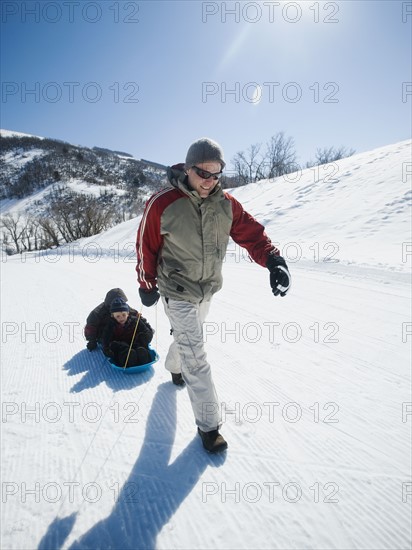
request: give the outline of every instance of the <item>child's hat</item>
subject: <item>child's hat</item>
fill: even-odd
[[[116,298],[111,302],[110,311],[111,313],[118,312],[129,312],[130,309],[128,305],[124,300],[120,298]]]

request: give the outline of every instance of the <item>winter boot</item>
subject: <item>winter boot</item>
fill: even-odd
[[[185,384],[181,373],[172,373],[172,378],[173,384],[177,385],[178,386],[184,386]]]
[[[138,364],[138,359],[136,351],[134,349],[130,349],[130,355],[129,350],[125,351],[122,357],[122,361],[121,366],[124,366],[127,356],[129,353],[129,357],[127,361],[127,363],[126,368],[130,367],[135,366]]]
[[[208,452],[213,453],[218,453],[223,451],[227,449],[228,445],[223,437],[217,429],[208,432],[204,432],[198,428],[198,432],[202,440],[203,446]]]
[[[135,352],[137,357],[135,365],[143,365],[148,363],[151,362],[151,357],[148,349],[147,349],[143,347],[138,347]]]
[[[114,353],[113,359],[114,363],[119,366],[123,368],[125,365],[126,359],[128,355],[129,350],[129,346],[127,343],[114,341],[110,345],[110,350]],[[127,366],[131,366],[135,358],[133,354],[134,350],[131,351],[128,361]]]

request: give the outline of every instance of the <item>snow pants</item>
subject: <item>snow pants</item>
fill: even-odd
[[[166,369],[173,373],[181,373],[186,384],[197,426],[203,431],[213,431],[221,426],[221,418],[219,404],[211,373],[211,367],[207,361],[203,339],[203,324],[210,308],[210,301],[194,304],[184,301],[180,301],[162,298],[166,313],[169,319],[173,332],[174,341],[170,347],[165,362]]]

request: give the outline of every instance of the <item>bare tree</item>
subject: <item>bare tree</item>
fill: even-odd
[[[1,221],[1,225],[3,229],[3,233],[9,237],[15,248],[16,253],[20,253],[22,250],[22,237],[25,231],[25,227],[22,223],[20,213],[15,216],[9,213],[2,217]],[[2,241],[4,242],[8,242],[8,239]]]
[[[244,185],[251,182],[255,182],[265,177],[265,159],[260,152],[261,148],[261,144],[253,144],[248,148],[247,152],[238,152],[232,160],[239,183],[239,185]]]
[[[8,232],[3,232],[2,236],[1,243],[6,254],[8,255],[12,255],[14,252],[14,251],[10,246],[10,237]]]
[[[332,147],[317,148],[315,157],[315,161],[310,161],[305,164],[307,168],[314,166],[326,164],[345,158],[352,156],[357,151],[354,149],[349,149],[343,146],[336,148],[332,146]]]
[[[43,249],[50,248],[53,246],[60,246],[60,241],[59,232],[57,227],[53,220],[47,217],[39,217],[38,220],[39,226],[42,231],[39,244],[39,249]]]
[[[21,236],[21,243],[24,250],[29,252],[33,250],[38,250],[39,223],[37,218],[29,217],[25,221],[24,229]]]
[[[238,152],[235,156],[232,161],[239,183],[239,185],[246,185],[249,181],[248,177],[249,177],[247,166],[247,163],[244,152]]]
[[[286,138],[283,130],[272,137],[267,145],[267,151],[265,157],[267,164],[267,168],[266,177],[270,179],[278,177],[295,171],[297,166],[296,161],[296,153],[294,147],[294,139],[290,137]]]
[[[65,242],[71,242],[83,237],[89,237],[109,228],[112,224],[112,207],[109,205],[100,205],[96,197],[89,195],[82,195],[71,192],[67,194],[62,193],[61,197],[55,196],[50,207],[50,218]]]

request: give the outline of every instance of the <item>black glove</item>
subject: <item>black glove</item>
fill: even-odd
[[[96,349],[97,347],[97,342],[95,340],[91,340],[87,342],[87,348],[90,352]]]
[[[154,289],[150,290],[145,290],[141,288],[139,288],[139,293],[141,301],[144,306],[149,307],[155,304],[156,304],[160,297],[159,291],[158,290],[156,286]]]
[[[273,294],[276,296],[280,294],[281,297],[285,296],[290,288],[291,284],[291,277],[287,266],[285,261],[283,257],[270,254],[267,261],[266,265],[270,272],[270,283],[272,290]]]
[[[112,341],[109,346],[109,350],[113,353],[118,353],[124,346],[121,342],[117,341]],[[127,345],[126,346],[127,348]]]

